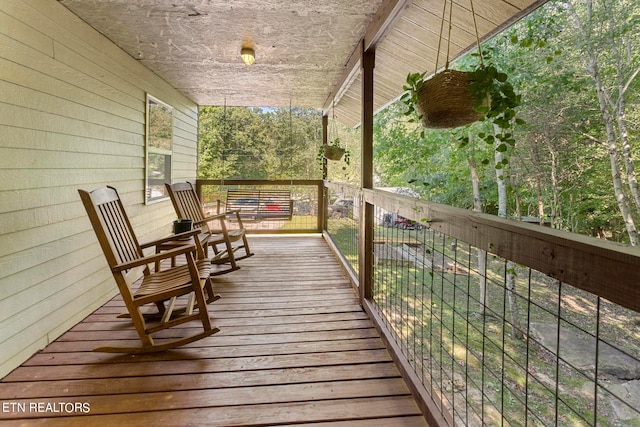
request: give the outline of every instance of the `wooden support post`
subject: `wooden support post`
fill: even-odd
[[[328,202],[327,191],[322,183],[318,193],[318,229],[321,231],[326,229],[327,224],[325,215],[326,213]],[[323,148],[328,145],[328,115],[323,114],[322,119],[322,138]],[[328,163],[327,159],[323,157],[322,162],[322,179],[325,180],[328,178]]]
[[[374,88],[373,84],[374,76],[375,50],[364,50],[364,44],[362,44],[362,97],[362,147],[361,188],[368,189],[373,189],[373,117],[374,105],[373,100]],[[360,266],[359,270],[360,294],[361,304],[367,299],[371,299],[373,294],[372,288],[373,284],[373,254],[374,220],[374,206],[363,201],[362,199],[360,207],[360,234],[359,243]]]
[[[326,228],[326,224],[327,224],[325,215],[327,210],[328,200],[327,202],[328,197],[326,197],[327,191],[324,185],[324,181],[320,181],[317,186],[318,207],[317,212],[317,228],[318,232],[322,233]]]
[[[328,116],[323,114],[322,119],[322,136],[323,148],[328,145]],[[322,166],[322,178],[323,180],[327,179],[328,173],[327,163],[327,159],[323,157]]]

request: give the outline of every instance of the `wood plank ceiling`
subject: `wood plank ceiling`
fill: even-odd
[[[357,72],[360,41],[376,47],[375,90],[375,109],[380,108],[397,98],[408,73],[435,69],[444,0],[189,0],[185,1],[165,0],[58,0],[68,9],[199,105],[306,107],[328,110],[334,105],[336,119],[353,126],[360,121],[360,80]],[[471,8],[473,2],[480,38],[489,37],[543,4],[546,0],[453,0],[451,48],[448,56],[452,59],[474,48],[476,39]],[[245,45],[253,47],[256,53],[255,65],[245,66],[240,59],[240,49]],[[441,50],[439,66],[444,64],[446,54]]]

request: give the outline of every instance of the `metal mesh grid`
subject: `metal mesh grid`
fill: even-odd
[[[293,201],[293,215],[291,220],[278,219],[260,220],[243,220],[244,227],[249,232],[289,232],[294,230],[307,231],[318,231],[318,191],[317,186],[291,185],[204,185],[203,190],[202,202],[207,213],[214,214],[218,211],[218,205],[223,212],[225,206],[227,190],[231,188],[270,190],[268,189],[290,190]],[[228,227],[232,229],[237,227],[237,222],[230,221]]]
[[[377,208],[374,244],[374,303],[404,354],[443,413],[460,425],[603,426],[640,425],[640,331],[638,314],[598,297],[443,235],[414,222]]]
[[[353,272],[357,275],[359,270],[358,241],[358,199],[352,194],[343,192],[339,194],[329,189],[328,194],[329,205],[327,215],[327,224],[326,229],[332,240],[341,252]]]

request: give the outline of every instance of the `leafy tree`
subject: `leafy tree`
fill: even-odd
[[[518,111],[527,124],[511,130],[511,143],[497,149],[509,158],[494,160],[493,145],[479,143],[477,138],[461,151],[449,140],[462,137],[463,146],[467,134],[490,136],[492,130],[481,123],[451,131],[424,131],[424,138],[419,137],[422,130],[402,116],[392,104],[379,115],[376,126],[376,172],[388,185],[416,185],[423,197],[456,206],[469,208],[472,193],[465,167],[475,161],[482,201],[487,212],[497,213],[496,182],[490,183],[493,166],[497,166],[505,187],[508,212],[550,219],[554,227],[606,238],[634,242],[634,225],[640,216],[637,206],[637,182],[634,165],[640,115],[638,107],[640,57],[637,47],[640,37],[638,22],[639,7],[631,2],[603,2],[560,0],[546,4],[499,36],[483,44],[483,50],[490,52],[492,65],[508,75],[516,93],[520,94],[522,102]],[[469,67],[477,60],[470,56],[460,59],[457,68]]]
[[[238,107],[202,107],[199,116],[199,174],[200,178],[235,179],[301,179],[320,178],[321,171],[314,160],[318,145],[321,144],[321,120],[318,112],[310,109],[269,109]]]

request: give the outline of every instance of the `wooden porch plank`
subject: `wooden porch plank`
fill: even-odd
[[[172,391],[209,388],[214,389],[243,386],[349,380],[357,379],[398,378],[400,373],[391,361],[381,363],[365,363],[358,365],[358,369],[354,369],[352,365],[314,367],[293,369],[286,368],[252,371],[249,376],[244,372],[191,373],[185,374],[98,379],[69,379],[46,381],[0,383],[0,400],[40,398],[51,396],[68,397],[74,396],[111,395],[133,393]]]
[[[312,427],[387,427],[391,426],[398,427],[404,427],[427,426],[426,422],[422,416],[406,416],[404,417],[382,418],[374,419],[358,420],[340,421],[328,422],[314,423]],[[303,427],[301,426],[309,427],[309,424],[287,424],[288,427]]]
[[[66,417],[54,417],[34,419],[30,425],[61,426],[75,426],[98,425],[126,427],[138,427],[152,421],[155,425],[182,426],[205,425],[215,427],[274,425],[320,421],[366,420],[380,418],[385,418],[389,421],[388,426],[393,426],[392,417],[414,416],[420,414],[414,400],[409,396],[399,396],[399,397],[328,400],[313,402],[296,402],[281,404],[240,405],[234,406],[180,409],[165,411],[140,412],[106,415],[93,415]],[[5,420],[2,424],[10,427],[24,425],[24,420]],[[416,419],[416,426],[426,426],[424,419]]]
[[[0,381],[0,401],[28,405],[38,401],[52,405],[70,402],[84,402],[91,408],[89,413],[11,411],[0,413],[1,425],[100,425],[137,426],[141,424],[235,426],[319,424],[328,426],[426,426],[425,421],[372,323],[365,313],[325,242],[319,237],[250,237],[255,256],[241,261],[241,269],[217,279],[215,287],[223,298],[210,305],[210,317],[222,330],[216,335],[164,353],[136,355],[119,355],[91,352],[98,345],[138,343],[138,339],[128,320],[115,318],[125,310],[121,298],[114,298]],[[165,333],[166,337],[188,333],[194,324],[185,324]]]
[[[370,327],[370,320],[346,320],[344,321],[334,321],[321,324],[316,323],[294,324],[243,325],[244,326],[226,326],[225,331],[225,335],[237,335],[277,333],[291,333],[349,329],[362,329]],[[137,336],[135,331],[131,331],[130,327],[123,325],[127,329],[108,328],[112,322],[101,322],[96,324],[96,330],[72,330],[66,333],[64,338],[60,341],[68,341],[91,340],[98,339],[103,336],[105,331],[109,331],[112,339],[131,339]],[[169,331],[162,331],[155,335],[158,337],[165,337],[176,336],[179,330],[186,332],[187,328],[175,328],[175,330]]]
[[[275,355],[313,353],[318,352],[318,347],[323,344],[332,351],[345,351],[383,349],[384,345],[379,338],[366,338],[364,339],[328,341],[299,342],[288,344],[270,344],[204,347],[184,350],[152,354],[126,355],[117,355],[106,353],[92,352],[38,353],[26,362],[22,366],[50,366],[106,363],[110,364],[121,363],[136,363],[142,361],[167,360],[181,360],[185,357],[202,359]]]
[[[253,385],[249,387],[232,387],[220,389],[194,389],[182,391],[148,392],[133,394],[90,396],[82,396],[82,401],[90,404],[92,415],[141,412],[142,407],[147,412],[189,408],[207,408],[235,406],[239,401],[244,405],[267,404],[278,404],[294,402],[312,402],[333,399],[348,399],[366,397],[405,396],[410,393],[406,385],[400,378],[355,380],[278,385]],[[37,412],[29,412],[22,414],[17,412],[6,418],[37,418],[42,415]],[[69,401],[68,397],[60,398],[47,398],[47,402],[56,406],[60,406]],[[68,415],[64,412],[51,413],[51,417],[64,417]],[[20,400],[13,401],[21,404]],[[70,400],[77,400],[74,396]]]
[[[380,350],[366,350],[303,354],[228,358],[216,359],[186,359],[171,361],[155,361],[132,364],[86,365],[68,365],[58,366],[54,369],[41,367],[25,366],[14,371],[5,377],[5,381],[43,381],[65,379],[120,377],[148,375],[159,375],[186,374],[194,372],[214,372],[247,371],[263,369],[290,368],[301,368],[312,366],[345,365],[357,363],[367,363],[386,362],[392,360],[385,349]]]
[[[211,312],[214,314],[224,311],[226,317],[236,318],[247,317],[254,317],[263,318],[272,316],[309,315],[361,311],[360,305],[356,303],[347,305],[343,302],[336,305],[295,308],[273,309],[266,309],[260,310],[251,308],[243,310],[239,307],[235,306],[223,306],[221,300],[216,303],[215,311]],[[91,316],[100,316],[107,318],[111,321],[121,321],[114,316],[122,313],[122,308],[112,308],[104,306],[94,312]]]
[[[258,318],[254,316],[249,317],[231,318],[226,317],[229,313],[225,313],[225,317],[212,316],[211,317],[219,327],[226,326],[244,326],[267,325],[278,325],[308,323],[320,323],[326,321],[327,316],[320,314],[294,315],[284,315],[262,316]],[[100,316],[94,315],[87,317],[87,321],[81,323],[72,328],[73,331],[94,330],[93,324],[97,326],[102,323],[109,324],[115,322],[113,314]],[[334,322],[364,320],[369,320],[366,313],[359,311],[357,312],[341,312],[332,314],[330,319]]]
[[[369,329],[348,330],[340,331],[329,331],[311,332],[292,334],[266,334],[260,335],[222,336],[218,336],[214,344],[209,344],[213,346],[279,343],[282,344],[300,342],[325,341],[347,339],[358,339],[363,338],[380,337],[374,327]],[[42,352],[49,353],[49,352],[90,351],[99,345],[110,345],[120,342],[120,345],[135,344],[138,340],[130,340],[127,344],[126,340],[118,341],[114,341],[108,337],[100,341],[83,341],[75,342],[58,340],[47,346]],[[183,349],[199,347],[206,343],[196,342],[182,348]]]

